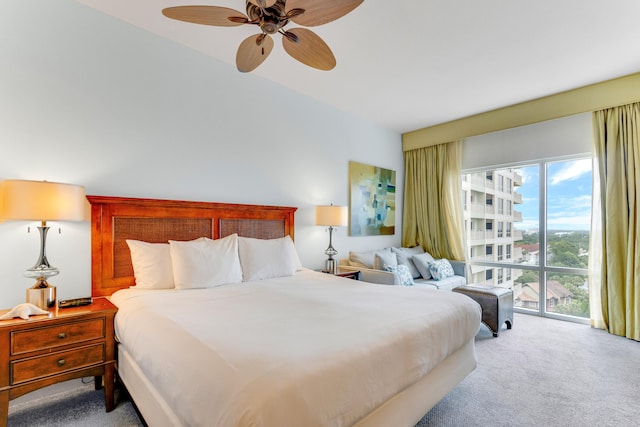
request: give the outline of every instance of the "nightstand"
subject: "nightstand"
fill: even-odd
[[[94,298],[93,303],[87,306],[66,308],[52,308],[48,315],[31,316],[29,321],[18,318],[0,321],[0,426],[6,425],[8,417],[8,404],[10,400],[43,387],[76,378],[94,375],[96,382],[96,390],[104,386],[106,412],[112,411],[114,404],[115,340],[113,321],[117,308],[105,298]],[[9,310],[2,310],[1,315]]]
[[[337,276],[348,278],[356,280],[360,280],[360,276],[361,274],[359,270],[345,270],[341,269],[338,267],[335,274]]]

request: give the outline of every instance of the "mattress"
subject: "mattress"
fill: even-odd
[[[351,426],[423,378],[440,363],[472,340],[480,326],[480,307],[465,295],[418,288],[369,284],[306,270],[291,276],[197,290],[146,291],[127,289],[113,295],[112,300],[119,308],[115,325],[118,340],[183,425],[232,426]]]

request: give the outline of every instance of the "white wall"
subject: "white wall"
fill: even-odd
[[[348,237],[346,228],[334,233],[334,245],[344,256],[349,249],[360,250],[399,244],[404,173],[400,135],[302,96],[256,76],[237,72],[234,68],[68,0],[2,0],[0,8],[0,179],[28,179],[57,181],[84,185],[88,194],[297,206],[295,239],[303,265],[313,268],[321,268],[329,238],[324,228],[313,225],[315,204],[348,204],[348,160],[352,160],[396,170],[398,188],[395,236]],[[48,260],[62,272],[50,282],[58,286],[58,298],[90,295],[90,228],[88,223],[49,224],[52,228],[48,241]],[[0,309],[24,302],[25,288],[33,283],[21,274],[36,261],[39,245],[36,229],[27,235],[27,222],[0,223]]]

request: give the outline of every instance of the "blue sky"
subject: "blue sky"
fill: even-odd
[[[592,164],[591,159],[580,159],[582,160],[560,161],[547,164],[547,226],[549,230],[589,230],[590,224],[592,176],[591,171]],[[539,229],[539,179],[540,175],[538,165],[518,168],[523,178],[523,185],[515,189],[523,196],[523,203],[515,205],[514,209],[522,213],[523,221],[514,224],[515,228],[521,230]]]

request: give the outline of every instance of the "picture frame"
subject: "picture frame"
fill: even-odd
[[[396,172],[393,170],[357,162],[349,161],[349,236],[358,236],[391,235],[395,234],[396,188]]]

